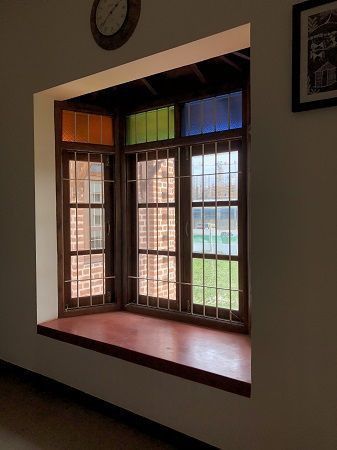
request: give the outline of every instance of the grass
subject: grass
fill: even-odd
[[[203,297],[205,297],[205,304],[209,306],[216,306],[216,300],[218,300],[218,307],[227,308],[238,309],[238,292],[236,291],[238,288],[238,261],[233,261],[215,260],[209,259],[193,258],[193,302],[197,304],[203,304]],[[216,271],[217,273],[217,284],[216,281]],[[208,287],[199,287],[203,285]],[[216,269],[216,263],[217,265],[217,272]]]

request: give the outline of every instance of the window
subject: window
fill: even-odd
[[[116,120],[103,114],[95,116],[94,122],[100,123],[100,137],[95,135],[95,142],[89,137],[94,134],[90,127],[94,113],[77,111],[66,112],[63,105],[59,106],[62,123],[59,141],[57,146],[59,171],[58,184],[59,228],[59,245],[60,315],[108,309],[120,309],[158,315],[168,315],[179,320],[195,321],[208,325],[247,331],[248,321],[246,225],[246,121],[247,96],[237,91],[170,105],[129,114],[116,113]],[[82,116],[87,117],[86,128]]]

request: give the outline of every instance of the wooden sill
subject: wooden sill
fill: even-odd
[[[248,336],[237,333],[226,332],[174,321],[135,314],[123,311],[57,319],[37,325],[38,334],[109,355],[137,364],[230,392],[249,397],[251,389],[251,351],[250,340]]]

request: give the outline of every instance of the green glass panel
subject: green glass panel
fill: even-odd
[[[163,140],[168,139],[169,119],[168,108],[161,108],[159,109],[158,110],[158,140]]]
[[[170,106],[172,107],[169,107],[169,138],[171,139],[175,137],[174,117],[174,106]]]
[[[156,141],[157,139],[157,111],[155,110],[151,110],[153,111],[149,111],[146,113],[147,119],[147,142]]]
[[[131,115],[126,117],[126,143],[127,145],[131,145],[136,143],[136,129],[135,131],[136,120],[135,115]]]
[[[146,113],[140,113],[136,114],[136,143],[142,143],[146,142]]]

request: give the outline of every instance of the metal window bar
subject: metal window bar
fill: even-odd
[[[232,289],[231,291],[232,285],[232,281],[231,268],[232,270],[231,251],[231,142],[230,140],[228,144],[230,146],[228,147],[229,153],[229,199],[228,214],[228,218],[229,240],[229,288],[230,286],[229,294],[230,300],[229,319],[231,323],[232,321]]]
[[[149,266],[149,257],[148,259],[149,253],[148,254],[149,247],[149,232],[148,211],[148,152],[146,152],[146,254],[147,268],[147,272],[148,274]],[[148,307],[149,305],[149,284],[147,279],[146,283],[147,287],[147,297],[146,301]]]
[[[102,259],[103,281],[103,304],[107,303],[105,302],[106,298],[105,294],[106,290],[106,283],[105,276],[106,278],[105,267],[105,212],[104,208],[105,202],[105,188],[104,184],[105,180],[105,166],[103,163],[103,158],[102,154],[100,154],[101,174],[101,225],[102,241],[101,239],[102,245]]]
[[[181,290],[182,281],[181,276],[181,234],[180,230],[181,214],[181,176],[180,178],[181,172],[180,164],[181,156],[181,149],[182,148],[178,147],[178,222],[177,220],[179,230],[178,235],[178,251],[175,257],[179,259],[179,269],[178,274],[176,271],[176,278],[178,275],[179,303],[179,311],[181,312],[182,309]],[[177,268],[177,264],[176,262],[176,266]]]
[[[191,255],[191,263],[193,263],[193,213],[192,215],[193,209],[193,197],[191,194],[190,216],[190,221],[189,219],[190,227],[190,235]],[[192,145],[190,145],[189,148],[189,162],[190,168],[189,172],[190,176],[190,192],[192,193],[193,192],[192,175],[191,177],[192,171],[192,158],[193,154]],[[194,286],[192,286],[192,288],[190,292],[190,312],[193,316],[194,312]],[[193,269],[192,272],[192,285],[194,282],[194,278]]]
[[[204,159],[205,148],[203,143],[202,145],[202,175],[203,173],[202,182],[202,249],[203,249],[202,253],[203,263],[202,261],[203,273],[203,285],[205,284],[205,230],[205,216],[204,201],[205,179],[205,162],[204,164],[205,158]],[[205,288],[203,287],[203,315],[205,316],[206,311],[205,304]],[[192,167],[193,165],[191,161]]]
[[[157,272],[157,308],[159,308],[159,220],[158,195],[158,176],[159,172],[158,161],[158,150],[156,150],[156,213],[157,237],[156,235],[157,243]],[[158,126],[157,128],[157,136],[158,134]],[[158,118],[158,114],[157,112],[157,116]]]
[[[167,216],[167,287],[168,291],[167,292],[167,296],[168,302],[167,301],[168,308],[166,309],[170,310],[170,252],[170,238],[169,240],[170,234],[170,221],[169,200],[169,181],[168,177],[169,169],[169,151],[167,148],[166,153],[166,184]]]
[[[74,156],[75,162],[74,166],[75,172],[75,195],[76,213],[75,218],[76,216],[76,264],[77,276],[76,280],[77,292],[77,307],[79,307],[79,289],[78,282],[79,278],[78,263],[78,216],[78,200],[77,179],[77,153],[75,152]],[[75,119],[75,123],[76,125],[76,121]]]
[[[218,193],[217,186],[218,188],[217,162],[218,162],[217,157],[217,143],[216,141],[214,145],[215,157],[215,174],[216,172],[215,179],[215,237],[216,235],[215,242],[216,246],[215,251],[215,275],[216,295],[216,316],[217,320],[219,318],[218,297]]]
[[[92,264],[91,245],[91,236],[92,232],[91,219],[91,181],[90,177],[91,173],[90,167],[91,169],[90,162],[90,153],[88,153],[88,193],[89,199],[88,197],[89,203],[89,257],[90,267],[89,271],[90,275],[90,306],[92,306]]]
[[[135,179],[136,185],[136,193],[135,197],[136,201],[136,247],[137,251],[136,260],[136,272],[138,278],[139,276],[139,251],[138,253],[139,245],[139,220],[138,199],[138,176],[137,178],[138,170],[138,154],[136,154],[136,181]],[[137,292],[136,303],[139,304],[139,280],[137,280]]]

